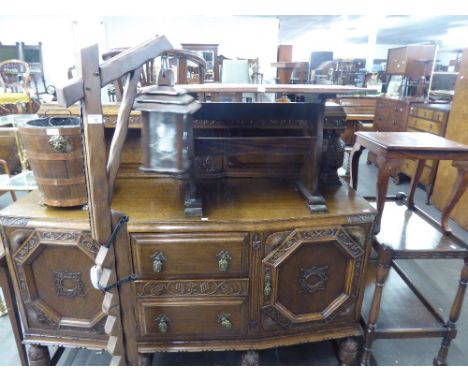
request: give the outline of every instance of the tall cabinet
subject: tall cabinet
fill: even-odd
[[[468,47],[463,52],[460,67],[457,79],[451,111],[448,121],[446,133],[445,137],[464,144],[468,144],[468,132],[467,125],[468,105],[466,100],[468,99]],[[442,161],[439,167],[433,197],[433,203],[437,208],[442,209],[449,197],[453,187],[456,177],[456,170],[451,166],[450,161]],[[468,230],[468,194],[466,193],[459,202],[450,216],[453,219],[466,230]]]

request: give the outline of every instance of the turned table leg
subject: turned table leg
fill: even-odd
[[[456,324],[460,316],[464,298],[468,283],[468,257],[465,257],[464,261],[464,265],[462,269],[459,284],[455,298],[451,308],[448,322],[446,325],[447,331],[444,337],[438,354],[433,362],[434,365],[439,366],[447,365],[447,358],[450,345],[452,340],[456,337],[457,331],[457,326]]]
[[[340,343],[339,348],[338,357],[340,361],[342,366],[349,366],[353,365],[358,353],[359,346],[357,340],[350,337]]]
[[[151,366],[153,362],[153,353],[138,353],[138,365],[141,366]]]
[[[468,186],[468,161],[453,161],[452,164],[457,170],[457,177],[453,189],[452,193],[447,203],[446,207],[442,210],[441,223],[442,231],[447,234],[447,233],[451,232],[448,226],[448,222],[449,216],[453,209],[464,193]]]
[[[30,366],[49,366],[50,364],[50,356],[48,348],[46,346],[38,345],[31,345],[28,350],[29,362]]]
[[[375,331],[380,309],[383,288],[389,273],[392,260],[392,252],[390,248],[381,245],[378,249],[378,266],[376,276],[375,288],[370,310],[368,314],[367,323],[364,335],[364,349],[361,362],[361,365],[366,366],[370,365],[371,354],[371,347],[376,335]]]

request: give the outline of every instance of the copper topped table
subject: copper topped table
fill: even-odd
[[[411,181],[410,189],[407,201],[408,208],[414,208],[414,193],[423,169],[426,160],[453,160],[452,164],[458,171],[457,179],[451,196],[446,206],[442,212],[441,226],[444,233],[448,232],[448,217],[468,185],[468,146],[433,134],[422,132],[356,132],[356,142],[353,147],[350,158],[351,172],[351,187],[357,190],[359,157],[363,150],[367,149],[377,155],[376,163],[379,169],[377,183],[377,208],[378,214],[375,221],[374,233],[378,233],[380,229],[380,224],[388,186],[388,180],[393,170],[400,166],[400,159],[417,159],[418,163],[415,174]]]

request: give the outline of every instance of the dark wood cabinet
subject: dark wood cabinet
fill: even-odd
[[[432,69],[432,60],[433,62],[436,46],[434,45],[417,45],[413,46],[408,46],[390,49],[388,51],[387,62],[387,66],[386,70],[387,74],[400,75],[404,75],[409,77],[413,80],[417,80],[420,76],[429,76]]]
[[[410,106],[412,101],[409,99],[397,99],[384,97],[380,97],[377,101],[376,105],[374,123],[374,127],[376,131],[384,131],[388,132],[399,131],[406,131],[406,123]]]
[[[409,115],[407,121],[407,131],[411,132],[428,132],[432,134],[444,137],[446,131],[447,123],[450,111],[450,104],[415,103],[410,106]],[[426,202],[429,203],[434,187],[439,161],[426,160],[419,182],[425,187],[427,198]],[[417,166],[417,160],[406,159],[402,161],[401,172],[407,176],[413,179]]]
[[[406,131],[406,126],[410,107],[413,101],[413,98],[399,98],[379,97],[377,100],[373,125],[375,131],[386,132],[399,132]],[[376,158],[375,153],[369,152],[367,157],[368,163],[375,163]],[[398,181],[399,170],[396,170],[391,176]]]

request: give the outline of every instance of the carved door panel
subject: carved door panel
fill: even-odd
[[[101,292],[93,288],[90,280],[89,273],[99,248],[97,244],[88,235],[78,232],[64,232],[35,230],[31,232],[13,253],[12,258],[26,316],[25,328],[35,331],[53,330],[54,334],[59,330],[63,332],[78,332],[82,335],[89,335],[104,334],[105,316],[101,308],[103,296]]]
[[[362,274],[362,259],[365,252],[361,243],[357,243],[351,234],[341,228],[332,228],[313,230],[295,230],[289,233],[276,234],[280,241],[272,235],[272,241],[276,240],[277,244],[270,251],[267,244],[267,252],[262,262],[263,268],[263,293],[262,326],[265,330],[271,330],[297,328],[319,325],[332,321],[341,322],[348,322],[357,320],[354,309]]]

